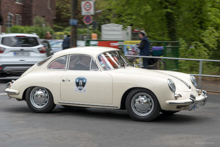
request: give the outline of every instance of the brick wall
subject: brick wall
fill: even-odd
[[[33,5],[32,4],[32,0],[23,0],[22,3],[23,3],[22,18],[22,25],[26,26],[30,26],[33,25],[32,20],[32,11]]]
[[[20,4],[16,4],[15,1],[16,0],[1,0],[1,14],[3,18],[3,22],[2,31],[4,32],[6,29],[7,18],[8,12],[10,12],[14,15],[13,18],[13,22],[15,25],[15,14],[21,14],[22,16],[22,7],[24,7]]]
[[[48,22],[53,28],[53,20],[55,17],[55,0],[22,0],[22,4],[16,3],[16,0],[1,0],[1,13],[3,20],[2,32],[4,32],[6,31],[7,19],[8,12],[10,12],[14,15],[13,18],[13,25],[15,25],[15,23],[16,19],[15,14],[21,14],[22,18],[22,25],[29,25],[27,26],[33,25],[34,20],[35,16],[40,16],[45,18],[46,22]],[[50,1],[50,7],[48,7],[48,1]]]
[[[50,27],[53,27],[53,20],[55,17],[55,0],[33,0],[33,7],[32,16],[34,16],[32,22],[33,22],[35,16],[40,16],[45,18],[46,22],[50,22],[48,23],[52,26]],[[47,2],[50,1],[50,3]],[[50,5],[50,6],[47,5],[51,4]]]

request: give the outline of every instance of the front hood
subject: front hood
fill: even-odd
[[[149,70],[140,68],[130,67],[126,67],[124,70],[124,68],[112,71],[116,73],[123,73],[129,75],[129,74],[136,75],[140,75],[150,77],[154,77],[159,78],[168,79],[168,78],[173,80],[176,85],[176,87],[185,91],[186,91],[190,90],[193,86],[190,80],[190,78],[189,74],[182,73],[178,72],[169,71],[159,70]]]

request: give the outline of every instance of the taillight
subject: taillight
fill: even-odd
[[[38,52],[42,53],[46,53],[46,48],[45,47],[41,47],[37,49],[40,51]]]
[[[0,71],[2,68],[3,67],[0,67]]]
[[[0,47],[0,53],[3,53],[5,49],[5,48]]]

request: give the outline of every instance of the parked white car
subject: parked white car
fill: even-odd
[[[116,109],[126,109],[128,113],[133,119],[143,121],[150,121],[156,118],[160,112],[167,114],[171,114],[183,110],[191,110],[205,105],[207,98],[207,94],[204,90],[200,90],[195,87],[197,86],[195,77],[191,75],[177,72],[154,70],[149,70],[133,67],[119,50],[105,47],[79,47],[58,52],[45,60],[40,62],[29,69],[17,80],[7,84],[7,89],[4,90],[9,96],[18,100],[26,100],[27,103],[30,109],[35,112],[49,112],[53,110],[56,105],[73,106],[92,107]]]
[[[10,33],[12,34],[1,34],[0,37],[0,76],[6,74],[17,74],[25,72],[25,71],[36,63],[46,58],[46,51],[44,46],[40,43],[39,38],[37,35],[33,34],[24,34],[18,33],[20,34],[16,34]]]

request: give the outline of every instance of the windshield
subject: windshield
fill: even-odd
[[[12,37],[3,37],[2,40],[2,44],[10,47],[33,47],[39,45],[38,41],[36,37],[32,37],[20,36],[14,36]]]
[[[131,65],[124,55],[119,51],[110,51],[112,52],[108,52],[102,53],[102,54],[98,56],[98,59],[100,64],[104,70],[109,70],[116,69],[124,67]]]

